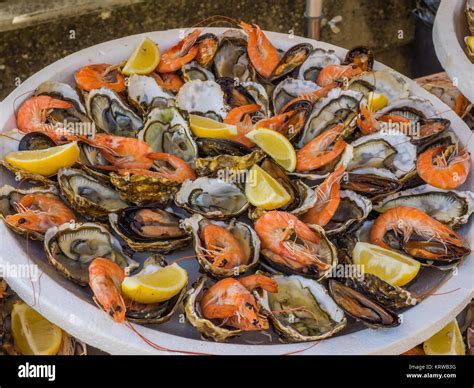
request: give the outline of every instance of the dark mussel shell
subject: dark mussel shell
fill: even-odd
[[[346,179],[341,182],[341,187],[347,190],[351,190],[363,195],[370,197],[374,197],[376,196],[390,194],[397,191],[402,187],[402,183],[398,180],[392,179],[387,177],[383,177],[373,174],[358,174],[349,172]]]
[[[303,129],[311,113],[313,105],[310,101],[306,100],[298,100],[291,104],[286,108],[284,112],[289,112],[293,111],[292,115],[288,121],[284,125],[288,127],[288,131],[283,130],[283,134],[290,139],[293,144],[297,144],[300,140],[303,133],[302,129]]]
[[[23,136],[20,141],[18,147],[18,151],[33,150],[40,150],[56,146],[56,144],[50,137],[43,133],[39,132],[31,132]]]
[[[227,77],[221,77],[215,81],[220,85],[222,90],[224,93],[226,103],[232,108],[252,104],[256,104],[254,97],[241,85],[236,83],[234,79]]]
[[[374,59],[374,53],[369,47],[365,46],[357,46],[348,51],[346,55],[344,63],[347,64],[354,64],[360,68],[364,71],[369,71],[373,69]]]
[[[290,74],[297,68],[307,59],[309,55],[313,50],[313,46],[308,43],[302,43],[294,46],[287,50],[281,59],[279,63],[273,71],[271,77],[270,75],[270,80],[273,81],[277,80],[285,76]]]
[[[217,36],[211,33],[207,33],[202,35],[197,39],[195,44],[198,48],[198,52],[195,58],[199,65],[207,68],[212,65],[213,60],[218,48],[219,44],[219,40]]]
[[[199,157],[215,157],[223,154],[237,156],[242,156],[250,154],[252,150],[240,143],[230,140],[226,139],[206,138],[199,138],[196,140],[199,150]]]
[[[425,119],[421,118],[416,124],[419,129],[419,133],[414,136],[411,136],[411,142],[418,146],[424,144],[433,140],[449,128],[451,124],[450,120],[442,118]]]
[[[334,279],[329,279],[329,290],[332,297],[337,304],[350,316],[361,321],[370,327],[378,328],[379,327],[394,327],[400,325],[401,321],[398,315],[367,296],[353,289]]]

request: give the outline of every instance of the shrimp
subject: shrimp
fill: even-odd
[[[330,265],[322,261],[318,256],[319,251],[320,237],[305,224],[292,214],[280,211],[269,211],[260,217],[255,224],[255,230],[261,241],[263,254],[277,265],[305,273],[318,273],[329,269]]]
[[[98,257],[93,260],[89,267],[89,285],[94,294],[94,298],[96,301],[105,312],[110,315],[113,320],[119,323],[123,323],[125,321],[126,305],[121,293],[121,285],[125,277],[124,270],[116,263],[109,259]]]
[[[297,159],[296,170],[302,172],[306,172],[315,170],[324,167],[338,159],[346,148],[346,142],[342,139],[341,134],[344,128],[344,124],[339,124],[335,126],[319,135],[297,151]]]
[[[376,244],[384,248],[391,249],[393,244],[397,249],[396,242],[392,237],[386,240],[387,234],[391,231],[399,243],[401,248],[413,257],[428,260],[451,260],[455,258],[464,257],[470,253],[470,248],[463,240],[461,236],[446,225],[432,218],[421,210],[405,206],[400,206],[388,210],[379,216],[375,221],[370,232],[370,239],[371,243]]]
[[[174,73],[161,73],[159,74],[154,72],[150,75],[154,78],[158,85],[166,89],[177,93],[184,83],[184,82],[180,76]]]
[[[247,50],[249,58],[253,66],[260,75],[266,79],[270,78],[274,70],[278,65],[280,61],[280,57],[278,51],[271,43],[262,31],[258,25],[251,25],[241,21],[240,24],[241,28],[245,31],[248,36]]]
[[[225,325],[246,331],[259,330],[265,330],[269,328],[268,321],[266,317],[259,314],[258,307],[255,299],[251,292],[254,288],[262,288],[272,293],[278,292],[278,284],[272,279],[262,275],[257,274],[238,279],[230,278],[226,278],[219,281],[206,291],[201,301],[201,309],[204,317],[208,319],[223,319]]]
[[[62,123],[57,123],[53,116],[54,110],[59,109],[65,109],[74,108],[71,103],[48,96],[40,95],[42,96],[33,96],[26,100],[20,107],[17,114],[17,125],[19,130],[26,133],[33,132],[42,132],[51,138],[56,144],[76,140],[76,136],[69,134],[61,133],[64,131],[60,131]]]
[[[86,91],[90,91],[94,89],[98,89],[103,87],[114,90],[115,92],[120,93],[124,91],[126,87],[125,78],[118,70],[118,65],[102,64],[93,64],[81,68],[75,75],[75,80],[78,87]]]
[[[234,125],[236,125],[238,134],[234,140],[250,148],[254,146],[254,143],[245,137],[246,134],[251,131],[254,127],[251,119],[250,114],[258,112],[260,110],[260,106],[257,104],[249,104],[236,107],[229,111],[229,112],[224,120],[224,123]]]
[[[8,215],[5,218],[6,223],[10,225],[18,228],[26,232],[35,232],[40,234],[44,234],[50,228],[54,226],[59,226],[65,223],[77,220],[74,214],[58,197],[49,194],[31,193],[23,196],[15,205],[17,212],[16,214]]]
[[[305,124],[308,111],[301,109],[295,109],[287,112],[281,113],[276,115],[269,118],[265,118],[260,120],[255,124],[255,128],[265,128],[274,130],[282,134],[288,138],[292,138],[296,136],[301,130]]]
[[[435,187],[448,190],[457,188],[465,182],[470,171],[471,161],[470,155],[467,151],[463,149],[458,153],[456,145],[444,145],[432,148],[419,155],[417,162],[417,171],[419,176],[427,183]]]
[[[230,231],[225,228],[215,224],[208,224],[203,228],[202,233],[205,248],[203,249],[207,257],[214,267],[225,268],[234,268],[246,262],[246,258],[245,253],[241,245],[234,235]]]
[[[337,82],[332,82],[321,88],[311,92],[300,95],[291,100],[282,107],[279,111],[279,113],[287,111],[288,108],[294,104],[299,101],[308,101],[313,104],[321,98],[326,97],[329,92],[337,86]]]
[[[341,164],[335,171],[328,175],[321,185],[317,188],[316,193],[318,198],[316,204],[306,213],[302,217],[303,222],[310,224],[314,224],[324,226],[328,224],[335,214],[340,203],[340,181],[344,175],[345,169],[345,165]]]
[[[182,66],[192,61],[198,53],[198,48],[195,43],[200,34],[201,30],[196,29],[181,40],[176,44],[165,51],[161,56],[160,61],[156,70],[160,73],[171,73],[181,69]]]
[[[343,65],[332,64],[323,68],[318,75],[316,82],[319,86],[324,87],[333,83],[334,82],[343,82],[348,79],[350,79],[362,73],[362,69],[357,66],[353,64]]]
[[[174,155],[166,153],[154,153],[153,158],[154,161],[161,162],[162,166],[158,167],[156,171],[152,171],[147,169],[134,168],[128,169],[118,169],[118,175],[127,175],[134,174],[165,179],[175,183],[181,183],[188,179],[192,180],[196,179],[196,175],[193,169],[182,159]]]
[[[407,118],[403,116],[397,115],[382,115],[376,119],[373,111],[365,104],[361,102],[360,107],[360,113],[356,119],[357,124],[362,134],[366,135],[380,131],[382,127],[380,122],[393,123],[400,123],[406,125],[410,125],[411,121]]]

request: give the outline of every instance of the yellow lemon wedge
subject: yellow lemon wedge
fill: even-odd
[[[286,170],[290,172],[294,171],[296,167],[296,153],[291,143],[285,136],[274,130],[263,128],[255,129],[246,134],[245,136],[261,148],[281,166]]]
[[[368,99],[368,104],[370,109],[375,112],[385,107],[388,103],[389,102],[387,97],[383,94],[375,92],[371,91],[373,92],[369,92],[367,99]]]
[[[47,320],[29,306],[22,302],[18,302],[13,305],[11,317],[12,332],[14,343],[22,355],[56,355],[61,347],[63,333],[61,329]]]
[[[286,205],[291,201],[291,196],[280,183],[260,167],[258,165],[254,165],[250,170],[246,182],[245,193],[250,203],[255,206],[267,210],[276,209]]]
[[[465,355],[466,352],[465,347],[457,320],[455,319],[449,323],[442,329],[440,331],[424,342],[423,347],[425,354],[430,355]]]
[[[70,167],[75,164],[80,154],[80,150],[76,142],[73,142],[63,145],[40,150],[29,150],[12,152],[6,155],[5,160],[14,167],[33,173],[39,174],[45,176],[51,176],[56,174],[60,168],[66,167]]]
[[[153,41],[146,37],[138,46],[129,58],[126,63],[121,72],[126,75],[136,74],[143,75],[150,74],[158,66],[160,59],[160,53],[159,48]]]
[[[146,270],[134,276],[126,277],[122,283],[122,292],[128,297],[136,302],[148,304],[162,302],[170,299],[177,294],[186,286],[188,278],[187,271],[175,263],[166,267],[153,266],[153,271]]]
[[[358,242],[355,246],[352,253],[354,263],[363,266],[363,271],[377,276],[389,283],[393,285],[401,286],[405,285],[415,278],[420,269],[420,263],[413,259],[400,253],[371,244],[363,242]]]
[[[236,126],[222,123],[218,121],[205,117],[197,115],[190,114],[189,117],[190,128],[196,137],[216,138],[220,138],[232,140],[237,136],[237,130]]]
[[[468,36],[466,37],[465,38],[465,42],[468,48],[471,53],[474,53],[474,36]]]

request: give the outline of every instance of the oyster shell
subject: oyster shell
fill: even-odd
[[[221,87],[224,94],[225,103],[231,108],[238,107],[244,105],[255,104],[256,102],[253,97],[253,95],[248,92],[246,88],[241,85],[236,83],[234,79],[226,77],[222,77],[215,80]]]
[[[204,67],[199,65],[197,61],[192,61],[182,66],[181,70],[184,81],[187,82],[194,80],[206,81],[210,80],[214,81],[215,77],[213,73]]]
[[[215,120],[222,121],[225,117],[229,107],[226,107],[224,100],[224,94],[219,85],[214,81],[202,81],[197,79],[185,83],[180,89],[176,98],[178,108],[187,112],[190,114],[198,114]]]
[[[39,85],[36,89],[34,93],[35,96],[46,95],[56,99],[58,99],[72,103],[77,110],[84,114],[86,113],[85,107],[83,105],[80,97],[76,90],[68,84],[59,82],[51,81],[45,81]]]
[[[62,168],[57,174],[59,186],[61,193],[77,212],[89,219],[100,219],[104,218],[110,213],[126,208],[128,204],[120,198],[119,194],[104,182],[86,174],[83,170],[71,168]]]
[[[170,320],[179,307],[183,299],[186,292],[186,284],[179,293],[167,301],[150,304],[142,304],[137,302],[133,302],[127,307],[126,316],[129,321],[142,324],[161,324]],[[143,275],[154,272],[161,267],[166,267],[167,265],[166,261],[159,255],[155,254],[145,260],[143,268],[137,275]]]
[[[310,81],[315,82],[322,68],[332,64],[341,64],[341,60],[339,58],[335,53],[334,50],[325,50],[320,48],[316,48],[307,58],[303,63],[300,68],[298,72],[298,79],[306,80]]]
[[[381,199],[378,203],[374,204],[374,208],[377,212],[382,213],[391,208],[401,206],[408,206],[421,210],[433,218],[452,227],[458,227],[468,222],[470,216],[474,211],[474,193],[470,191],[446,190],[436,188],[429,185],[424,185],[412,189],[404,190]]]
[[[138,138],[146,142],[156,152],[163,152],[173,154],[179,157],[188,163],[193,163],[198,153],[198,148],[190,130],[188,122],[185,120],[177,109],[168,107],[169,108],[155,108],[148,114],[143,128],[138,134]]]
[[[375,116],[376,119],[384,115],[400,115],[407,118],[412,121],[423,119],[438,117],[438,112],[430,101],[416,96],[409,96],[411,97],[397,99],[377,112]]]
[[[251,149],[238,142],[230,140],[217,138],[198,138],[196,142],[199,148],[199,155],[202,157],[216,157],[223,154],[227,155],[238,156],[242,156],[250,154],[252,151]]]
[[[154,206],[143,206],[141,207],[130,207],[123,210],[118,213],[113,213],[109,214],[109,222],[112,228],[117,234],[132,250],[140,252],[145,251],[153,251],[163,253],[168,253],[172,251],[188,245],[191,241],[191,236],[181,226],[181,219],[173,213],[169,211],[160,209]]]
[[[49,262],[60,272],[66,277],[83,286],[87,285],[89,280],[88,268],[91,262],[97,257],[106,258],[112,260],[128,272],[136,268],[138,264],[125,255],[118,240],[110,233],[106,227],[100,224],[92,223],[67,223],[57,227],[50,228],[45,235],[44,244],[44,249]]]
[[[163,108],[173,106],[175,101],[174,95],[169,92],[160,86],[153,77],[133,74],[128,79],[128,84],[127,88],[129,101],[144,114],[150,111],[154,108]]]
[[[105,132],[113,135],[129,137],[135,137],[138,131],[142,128],[143,124],[142,119],[125,104],[117,93],[110,89],[104,88],[91,90],[86,97],[86,109],[88,114],[93,120],[98,128]]]
[[[342,330],[346,325],[347,321],[343,312],[330,296],[324,286],[314,280],[295,275],[288,276],[278,275],[271,278],[278,283],[278,292],[273,294],[265,291],[255,291],[254,294],[275,328],[283,337],[292,342],[317,341],[330,337]]]
[[[51,138],[45,134],[41,132],[30,132],[23,136],[18,144],[18,151],[33,150],[39,150],[48,148],[56,146],[55,142]]]
[[[405,99],[409,97],[409,83],[403,76],[391,69],[387,69],[365,72],[354,79],[354,81],[361,82],[365,82],[371,86],[378,93],[385,95],[389,101],[389,103],[394,102],[400,99]]]
[[[225,174],[238,174],[251,168],[255,164],[260,162],[267,155],[261,150],[257,150],[243,156],[237,155],[221,154],[221,155],[195,159],[195,171],[200,176],[219,176],[220,171],[224,170]]]
[[[239,276],[252,269],[257,265],[260,253],[260,242],[258,237],[252,227],[245,223],[233,219],[229,222],[215,221],[211,221],[198,214],[194,214],[193,216],[184,220],[184,227],[193,234],[194,242],[194,248],[199,265],[204,271],[212,276],[217,277]],[[213,266],[204,250],[206,248],[201,236],[202,229],[209,224],[214,224],[222,227],[228,230],[235,237],[242,247],[246,257],[246,262],[236,267],[230,268],[222,268],[217,266]]]
[[[183,183],[180,190],[176,193],[175,200],[176,205],[192,213],[200,214],[211,219],[224,219],[238,216],[244,212],[248,208],[249,203],[245,195],[237,185],[225,181],[221,179],[204,177],[200,177],[193,181],[187,180]]]
[[[329,290],[332,297],[337,304],[350,316],[361,321],[366,325],[373,328],[398,326],[401,322],[400,317],[395,313],[388,309],[369,297],[349,287],[334,279],[329,279]]]
[[[264,87],[260,83],[251,81],[246,81],[239,84],[245,88],[255,101],[261,108],[260,112],[263,112],[263,115],[266,117],[270,116],[271,112],[269,107],[270,103],[268,95]]]
[[[310,93],[321,88],[315,83],[311,81],[307,81],[299,79],[287,78],[278,84],[274,89],[272,98],[274,110],[275,114],[279,113],[284,106],[289,102],[295,98],[303,94]]]

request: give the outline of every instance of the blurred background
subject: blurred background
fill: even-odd
[[[4,98],[21,82],[47,65],[71,53],[98,43],[133,34],[193,25],[212,15],[223,15],[256,23],[266,30],[306,35],[306,0],[232,0],[193,1],[188,0],[0,0],[0,99]],[[363,44],[372,47],[378,60],[412,78],[441,71],[432,47],[431,28],[439,0],[430,1],[402,0],[325,0],[322,7],[321,40],[347,48]]]

